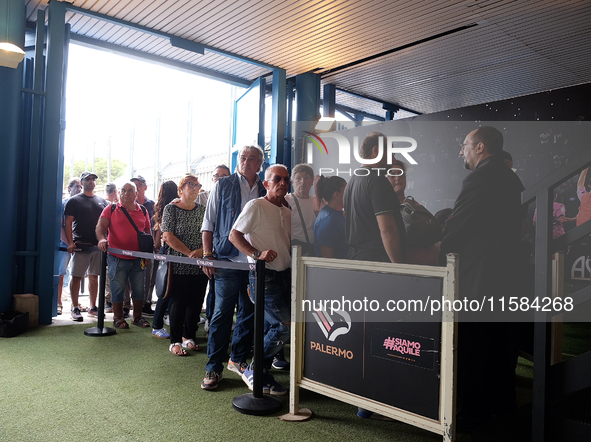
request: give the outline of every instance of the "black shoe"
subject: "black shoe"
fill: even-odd
[[[124,318],[128,318],[130,315],[130,309],[124,307],[123,310],[123,316]]]
[[[149,317],[153,317],[154,315],[154,310],[152,310],[151,305],[151,303],[145,303],[142,309],[142,316]]]
[[[284,356],[281,351],[281,354],[277,354],[274,358],[271,366],[277,370],[289,370],[289,363],[285,360]]]

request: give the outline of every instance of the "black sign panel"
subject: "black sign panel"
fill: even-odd
[[[370,311],[352,312],[327,310],[305,311],[304,377],[317,382],[436,420],[439,420],[441,329],[441,322],[409,322],[375,322],[375,314]],[[419,278],[410,276],[308,267],[306,274],[307,291],[306,300],[326,299],[326,293],[332,293],[350,300],[361,299],[367,292],[359,293],[359,286],[371,279],[372,292],[377,300],[384,302],[397,296],[397,291],[394,287],[403,287],[410,282],[414,294],[421,290],[441,298],[443,280],[435,278]]]
[[[373,327],[371,345],[371,356],[385,359],[395,363],[403,363],[408,365],[430,369],[434,369],[435,341],[431,338],[427,338],[398,332],[390,331]]]

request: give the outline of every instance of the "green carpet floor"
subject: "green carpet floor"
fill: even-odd
[[[283,398],[283,411],[274,416],[258,417],[239,414],[232,407],[232,398],[248,391],[239,376],[226,370],[224,379],[217,391],[205,391],[200,388],[207,356],[203,350],[184,358],[172,356],[168,351],[168,341],[151,337],[151,329],[130,328],[110,337],[87,337],[82,333],[90,324],[55,327],[39,327],[17,337],[0,340],[0,441],[233,441],[237,440],[276,441],[323,441],[364,440],[417,442],[442,440],[438,436],[402,423],[358,419],[355,407],[301,389],[301,407],[309,408],[315,415],[308,422],[290,423],[280,421],[277,416],[288,412],[288,396]],[[515,425],[528,430],[528,415],[526,410],[518,422],[476,435],[471,440],[521,440],[506,436]],[[522,404],[529,400],[531,387],[531,364],[520,360],[518,386],[518,395]],[[286,387],[289,383],[288,374],[275,371],[276,379]],[[198,342],[205,347],[205,337],[200,330]],[[458,441],[470,441],[469,437],[460,435]]]

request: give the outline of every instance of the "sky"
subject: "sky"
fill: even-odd
[[[134,156],[133,165],[137,168],[160,161],[161,168],[171,161],[184,161],[188,136],[189,107],[191,102],[193,107],[191,149],[193,161],[206,153],[229,150],[234,94],[241,95],[240,89],[227,84],[159,65],[72,43],[69,50],[66,105],[65,164],[80,160],[92,162],[93,148],[97,157],[106,157],[110,138],[112,158],[130,163],[130,148],[133,134]],[[160,157],[156,156],[158,142]]]

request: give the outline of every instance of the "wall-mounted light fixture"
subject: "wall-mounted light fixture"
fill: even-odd
[[[321,117],[318,122],[314,129],[316,133],[323,133],[333,131],[336,120],[334,117]]]
[[[11,68],[15,68],[24,60],[25,53],[22,49],[15,45],[11,43],[4,42],[0,42],[0,66]]]
[[[16,16],[11,16],[11,4],[14,0],[8,0],[4,1],[0,1],[0,6],[5,6],[5,10],[0,12],[0,20],[4,21],[0,25],[0,30],[4,30],[4,32],[0,32],[0,66],[11,68],[16,68],[22,61],[24,59],[25,53],[21,48],[10,42],[9,34],[9,30],[11,27],[11,20],[17,20],[22,15],[17,13]],[[18,5],[24,8],[24,5]]]

